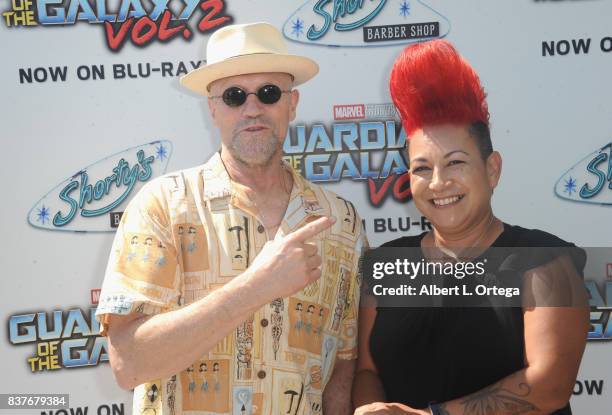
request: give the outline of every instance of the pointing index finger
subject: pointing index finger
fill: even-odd
[[[311,222],[299,229],[290,234],[289,237],[290,239],[295,241],[304,242],[325,230],[331,227],[336,221],[335,217],[331,216],[332,217],[323,216]]]

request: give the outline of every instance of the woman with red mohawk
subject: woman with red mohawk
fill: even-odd
[[[391,308],[379,307],[363,298],[360,312],[359,355],[353,389],[353,400],[356,415],[391,414],[448,415],[571,414],[569,403],[586,341],[588,329],[588,310],[582,298],[572,302],[572,307],[469,307]],[[435,40],[407,47],[394,63],[390,83],[391,95],[409,139],[407,143],[411,188],[415,205],[433,225],[433,230],[417,236],[399,238],[382,245],[389,247],[418,247],[426,258],[429,252],[443,252],[446,258],[457,261],[465,258],[466,247],[476,251],[474,258],[494,247],[571,247],[577,255],[553,257],[543,262],[528,263],[522,282],[524,291],[535,293],[537,281],[551,283],[553,278],[578,281],[585,263],[585,252],[549,233],[507,224],[496,218],[492,212],[491,197],[500,177],[502,162],[500,154],[492,149],[486,95],[475,71],[448,41]]]

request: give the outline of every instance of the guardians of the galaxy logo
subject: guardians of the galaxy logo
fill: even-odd
[[[585,285],[590,297],[589,303],[591,308],[590,313],[590,321],[591,327],[588,336],[588,340],[612,340],[612,320],[611,316],[612,308],[612,281],[607,281],[600,285],[595,281],[586,281]]]
[[[394,120],[380,120],[382,121],[340,122],[327,125],[320,123],[290,127],[284,145],[285,160],[302,173],[305,178],[314,182],[335,182],[345,179],[366,181],[370,204],[380,206],[390,194],[399,202],[410,201],[411,194],[404,152],[406,135],[401,125]]]
[[[196,32],[205,33],[231,22],[233,18],[225,12],[226,0],[152,0],[145,3],[140,0],[11,0],[10,8],[2,12],[3,20],[7,27],[66,26],[82,22],[102,25],[106,42],[111,51],[119,51],[128,40],[138,47],[145,47],[155,40],[166,42],[181,37],[185,40],[190,41]]]
[[[27,359],[27,364],[32,372],[48,371],[69,368],[92,366],[96,366],[109,360],[107,350],[106,338],[99,336],[99,324],[94,316],[96,307],[85,310],[75,308],[67,311],[57,310],[48,313],[44,312],[24,313],[11,316],[8,322],[10,343],[14,345],[31,344],[35,345],[34,354]]]

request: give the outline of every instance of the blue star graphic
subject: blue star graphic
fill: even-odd
[[[400,15],[403,17],[407,17],[410,13],[410,4],[405,0],[401,3],[400,8]]]
[[[292,34],[299,38],[299,37],[302,33],[303,35],[304,21],[298,18],[297,17],[297,21],[292,22]]]
[[[160,144],[156,149],[156,157],[161,161],[162,161],[166,158],[168,154],[166,148],[162,145]]]
[[[570,176],[569,178],[565,180],[564,189],[564,190],[570,197],[572,194],[572,192],[575,192],[577,187],[576,180]]]
[[[38,222],[42,222],[43,225],[48,221],[50,216],[49,213],[49,208],[48,208],[43,205],[42,204],[42,208],[37,209],[37,220]]]

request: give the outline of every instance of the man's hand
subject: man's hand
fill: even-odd
[[[266,243],[249,268],[252,280],[259,286],[266,287],[272,291],[271,298],[288,297],[319,278],[321,274],[320,266],[323,260],[317,253],[317,245],[307,242],[313,237],[331,227],[336,222],[334,217],[322,217],[283,237],[279,237]]]
[[[253,262],[247,271],[208,295],[182,308],[154,315],[147,315],[111,316],[108,334],[109,353],[114,373],[122,388],[129,389],[152,379],[164,378],[183,370],[213,348],[216,344],[261,307],[279,297],[287,297],[319,278],[321,274],[320,266],[322,262],[315,246],[306,241],[329,228],[336,221],[332,218],[322,217],[294,232],[267,244]],[[173,359],[157,359],[161,356],[173,356]],[[225,318],[218,318],[221,312]]]
[[[414,409],[402,404],[396,403],[375,402],[370,404],[364,405],[359,407],[355,410],[354,415],[431,415],[430,410],[424,410]]]

